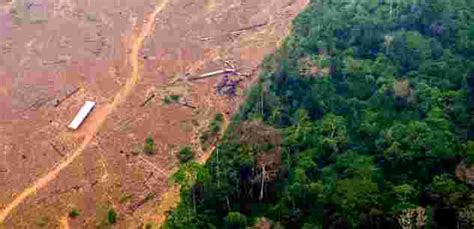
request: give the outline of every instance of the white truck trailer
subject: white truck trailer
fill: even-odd
[[[90,113],[95,106],[95,102],[90,101],[86,101],[86,102],[82,107],[75,117],[69,125],[68,128],[75,130],[79,128],[79,127]]]

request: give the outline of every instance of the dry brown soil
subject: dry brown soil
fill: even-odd
[[[82,1],[60,0],[0,0],[0,228],[88,228],[105,227],[106,213],[111,206],[120,214],[115,228],[135,228],[146,222],[159,223],[168,209],[176,203],[175,197],[168,195],[177,192],[173,186],[170,192],[168,178],[177,164],[175,153],[182,145],[192,145],[203,159],[208,154],[199,151],[198,136],[216,112],[224,113],[227,118],[235,111],[243,97],[242,92],[255,77],[263,57],[275,49],[289,30],[290,22],[306,4],[308,0],[142,0],[132,1],[110,0]],[[224,68],[224,61],[230,61],[240,72],[253,74],[243,83],[239,97],[231,98],[215,95],[215,87],[218,76],[190,82],[183,80],[186,75],[194,76]],[[70,132],[66,127],[85,100],[97,101],[97,107],[79,130]],[[164,105],[161,98],[169,94],[179,94],[197,109],[193,109],[179,105]],[[146,136],[152,136],[157,144],[156,154],[150,156],[140,153]],[[80,210],[80,216],[73,220],[66,215],[73,207]],[[144,106],[140,105],[152,94],[157,96]],[[77,88],[81,88],[74,95],[66,96]]]

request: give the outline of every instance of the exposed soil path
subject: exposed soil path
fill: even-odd
[[[68,217],[67,215],[63,217],[60,220],[61,229],[70,229],[69,223],[68,221]]]
[[[131,48],[129,59],[131,67],[131,74],[125,85],[122,88],[114,97],[112,103],[103,108],[103,114],[95,122],[85,135],[85,137],[80,146],[66,157],[63,161],[50,171],[16,196],[14,200],[7,205],[0,213],[0,224],[2,224],[10,213],[13,210],[23,202],[24,202],[26,198],[34,194],[57,177],[59,173],[70,165],[77,157],[81,155],[86,148],[93,139],[107,118],[130,94],[140,78],[140,71],[139,52],[143,45],[145,38],[151,34],[156,17],[165,7],[168,4],[169,0],[163,0],[155,6],[154,11],[146,18],[138,36],[134,37]]]

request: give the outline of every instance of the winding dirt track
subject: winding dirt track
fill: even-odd
[[[113,102],[105,107],[104,114],[96,120],[86,134],[84,140],[78,148],[67,156],[65,160],[64,160],[53,169],[46,174],[16,196],[14,200],[7,205],[0,213],[0,225],[4,222],[8,215],[28,197],[36,193],[40,189],[46,186],[50,182],[56,178],[60,172],[69,166],[77,157],[81,155],[86,148],[93,139],[107,118],[119,105],[125,101],[132,91],[140,78],[140,73],[139,52],[143,45],[145,38],[151,34],[156,16],[164,9],[169,2],[169,0],[163,0],[155,6],[154,11],[146,18],[144,23],[138,36],[134,38],[131,46],[131,50],[129,58],[132,71],[130,76],[126,83],[118,93],[113,97]]]

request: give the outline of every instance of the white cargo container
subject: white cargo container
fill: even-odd
[[[79,127],[92,110],[95,106],[95,102],[90,101],[86,101],[86,102],[77,114],[73,120],[69,125],[68,128],[75,130]]]

